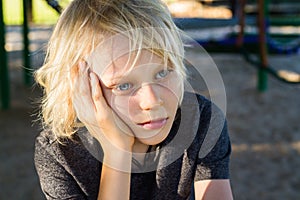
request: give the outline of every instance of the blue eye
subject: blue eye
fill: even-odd
[[[161,79],[166,77],[170,72],[170,70],[165,69],[160,71],[156,74],[155,78],[157,79]]]
[[[121,84],[116,87],[117,89],[117,90],[121,91],[125,91],[130,89],[131,88],[131,84],[129,83],[123,83],[125,84]]]

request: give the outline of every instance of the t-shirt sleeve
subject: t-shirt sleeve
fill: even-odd
[[[222,111],[218,107],[211,103],[205,105],[201,113],[200,122],[199,126],[199,130],[204,136],[201,143],[199,153],[198,151],[197,163],[194,182],[195,181],[211,179],[229,179],[229,163],[231,151],[231,146],[230,139],[228,134],[227,123],[224,115]]]
[[[44,194],[47,199],[75,199],[77,200],[86,199],[84,194],[74,179],[60,163],[58,149],[56,149],[57,143],[49,143],[49,138],[44,137],[40,135],[37,137],[35,145],[35,158],[34,156],[35,165],[40,181],[41,187]]]

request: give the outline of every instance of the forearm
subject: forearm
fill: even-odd
[[[104,156],[104,160],[101,175],[99,192],[98,197],[99,200],[124,200],[129,199],[130,193],[130,183],[131,175],[130,171],[131,167],[131,158],[129,158],[127,154],[127,156],[122,156],[122,157],[114,155],[113,158],[112,158],[108,156]],[[118,163],[116,163],[116,158],[118,158]]]
[[[195,194],[196,200],[208,200],[213,199],[232,200],[233,198],[230,183],[228,179],[222,179],[218,180],[207,180],[199,181],[195,183]]]

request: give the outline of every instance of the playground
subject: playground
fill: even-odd
[[[300,199],[300,173],[298,169],[300,165],[300,125],[299,121],[300,95],[300,85],[285,83],[268,72],[266,81],[267,87],[260,91],[258,85],[259,80],[258,69],[251,62],[247,61],[241,52],[208,52],[221,74],[225,86],[227,101],[227,110],[226,114],[232,145],[232,151],[230,171],[232,188],[235,199],[240,200],[250,200],[254,199],[271,200],[283,199],[288,200]],[[34,169],[33,154],[35,137],[41,130],[40,124],[35,121],[38,110],[38,104],[36,103],[41,95],[40,89],[34,85],[25,85],[24,80],[24,67],[22,45],[22,26],[6,26],[6,45],[9,76],[10,105],[9,109],[0,110],[0,128],[1,132],[0,149],[0,157],[2,161],[0,165],[0,199],[11,199],[16,200],[23,199],[34,200],[44,199],[38,182],[38,178]],[[45,47],[52,30],[52,25],[31,25],[29,30],[30,40],[30,63],[33,70],[37,68],[43,63]],[[276,70],[300,73],[300,59],[297,53],[289,54],[268,54],[268,65]],[[195,49],[187,52],[195,63],[199,58],[199,50]],[[201,33],[207,33],[203,29]],[[221,30],[226,32],[226,28]]]

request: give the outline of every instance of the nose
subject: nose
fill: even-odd
[[[146,84],[148,85],[143,85],[140,89],[139,94],[140,92],[140,107],[144,110],[151,110],[162,105],[163,103],[163,102],[160,97],[159,86],[156,86],[152,84]]]

